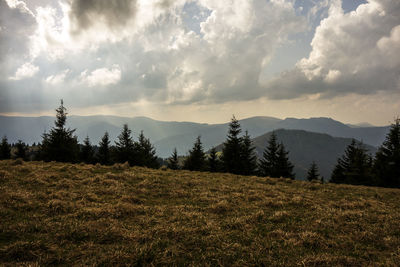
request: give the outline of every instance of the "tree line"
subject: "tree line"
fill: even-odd
[[[283,144],[277,142],[277,138],[274,132],[272,134],[264,151],[262,159],[258,161],[250,136],[247,131],[241,136],[241,127],[237,119],[233,116],[229,126],[227,138],[223,144],[220,153],[215,146],[206,154],[203,149],[200,136],[197,137],[195,142],[187,157],[183,161],[182,165],[179,165],[176,149],[168,160],[168,167],[172,169],[183,169],[195,171],[226,172],[241,175],[254,175],[274,177],[282,177],[294,179],[295,175],[293,172],[293,164],[289,161],[288,154]]]
[[[347,147],[342,157],[338,159],[337,163],[332,173],[330,182],[358,185],[379,186],[383,187],[400,188],[400,119],[395,119],[383,143],[378,149],[374,157],[369,154],[362,142],[358,142],[355,140]]]
[[[88,136],[84,139],[83,144],[79,144],[74,129],[66,128],[67,112],[61,99],[61,104],[56,110],[56,116],[55,125],[49,132],[42,135],[42,143],[30,148],[21,141],[13,145],[16,158],[50,161],[69,162],[99,163],[106,165],[128,162],[130,166],[143,166],[157,169],[164,161],[157,157],[155,149],[148,138],[141,132],[137,141],[133,140],[132,133],[127,124],[123,124],[123,128],[114,145],[112,145],[107,131],[97,146],[92,145]],[[181,169],[196,171],[225,172],[241,175],[252,175],[290,178],[294,179],[293,166],[288,157],[289,152],[285,148],[284,143],[279,143],[273,131],[263,152],[262,158],[258,160],[250,136],[247,131],[243,134],[238,120],[233,116],[230,123],[226,141],[218,149],[214,146],[207,154],[203,148],[200,135],[198,136],[186,157],[179,157],[176,147],[166,162],[167,167],[174,170]],[[347,147],[342,157],[339,158],[330,178],[330,182],[337,183],[390,187],[400,188],[400,119],[395,119],[385,140],[373,158],[362,143],[354,140]],[[0,146],[0,159],[11,159],[11,145],[7,143],[7,138],[3,137]],[[325,181],[319,174],[317,165],[314,161],[308,169],[307,176],[308,181],[318,180]]]
[[[15,154],[16,158],[28,159],[28,152],[31,156],[30,159],[48,161],[69,162],[73,163],[82,162],[90,164],[99,163],[105,165],[110,165],[116,163],[123,163],[127,162],[132,166],[144,166],[152,168],[159,168],[161,159],[156,156],[155,149],[148,138],[147,139],[141,131],[137,141],[133,141],[132,132],[126,123],[123,128],[114,145],[112,145],[108,133],[106,132],[97,146],[92,145],[88,136],[84,139],[83,144],[79,144],[76,135],[74,135],[76,129],[71,129],[66,127],[67,113],[62,100],[60,105],[56,110],[56,115],[55,126],[51,128],[49,132],[42,135],[42,143],[31,147],[32,152],[28,150],[28,146],[21,141],[15,145],[16,149]],[[3,137],[0,147],[0,159],[7,159],[11,158],[11,145],[7,143],[7,138]]]

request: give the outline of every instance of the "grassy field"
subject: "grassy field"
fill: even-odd
[[[0,161],[0,265],[102,265],[106,266],[125,265],[143,265],[246,266],[250,265],[283,266],[366,266],[370,265],[395,266],[400,263],[400,190],[368,187],[325,184],[278,179],[195,172],[130,168],[125,165],[103,166],[34,162],[11,161]]]

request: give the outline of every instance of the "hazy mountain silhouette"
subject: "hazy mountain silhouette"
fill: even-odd
[[[144,117],[136,117],[132,118],[113,116],[69,116],[67,119],[67,126],[77,129],[76,133],[80,142],[88,135],[92,143],[97,145],[106,130],[110,133],[110,140],[114,141],[120,132],[124,123],[127,123],[132,130],[136,139],[142,129],[146,137],[150,138],[151,142],[155,145],[158,155],[162,157],[168,157],[176,146],[179,155],[184,155],[192,146],[197,136],[201,134],[201,139],[206,150],[221,143],[225,140],[228,129],[228,122],[223,124],[206,124],[187,122],[163,121],[159,121]],[[374,127],[352,128],[342,123],[329,118],[320,118],[300,119],[288,118],[283,120],[270,117],[251,117],[240,121],[243,131],[248,130],[252,138],[280,128],[289,129],[296,129],[329,134],[333,136],[355,138],[373,146],[378,146],[382,143],[389,128],[390,127]],[[27,143],[40,142],[43,131],[49,131],[54,124],[55,117],[46,116],[42,117],[14,117],[0,116],[0,136],[7,135],[10,142],[16,142],[20,139]]]

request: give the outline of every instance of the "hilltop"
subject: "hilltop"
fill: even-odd
[[[0,251],[0,264],[9,265],[117,265],[213,265],[240,266],[246,265],[285,266],[361,266],[376,265],[393,266],[400,262],[399,248],[400,244],[400,190],[359,186],[324,184],[273,178],[251,177],[214,173],[147,169],[118,164],[113,166],[34,162],[23,162],[19,160],[0,161]]]

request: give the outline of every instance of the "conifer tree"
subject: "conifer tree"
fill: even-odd
[[[9,144],[6,136],[5,135],[2,139],[0,146],[0,160],[6,159],[10,159],[11,157],[11,148],[10,144]]]
[[[115,157],[117,161],[117,162],[122,163],[126,162],[126,161],[132,166],[136,164],[136,157],[135,144],[133,140],[131,135],[131,131],[126,123],[125,125],[124,123],[122,131],[118,137],[118,141],[115,141],[116,146],[115,151]]]
[[[374,168],[374,172],[376,176],[379,181],[379,185],[386,187],[391,187],[400,188],[400,118],[397,118],[391,127],[389,133],[388,133],[384,142],[377,152],[375,157]]]
[[[145,166],[151,168],[157,168],[159,167],[159,163],[158,163],[155,149],[151,143],[149,139],[144,136],[143,131],[141,131],[138,142],[136,143],[135,144],[136,164],[139,166]]]
[[[272,132],[272,133],[269,140],[267,145],[263,153],[263,157],[260,161],[259,168],[260,173],[262,176],[279,177],[281,177],[280,176],[277,169],[278,155],[279,146],[277,142],[277,138],[275,132]]]
[[[99,162],[104,165],[107,165],[111,163],[110,154],[110,143],[109,136],[108,132],[105,132],[105,133],[101,140],[99,144],[98,157]]]
[[[66,123],[67,115],[66,109],[63,104],[63,100],[61,100],[61,105],[56,110],[56,116],[55,127],[52,128],[49,133],[44,133],[42,137],[43,139],[40,154],[43,160],[49,161],[53,160],[63,162],[76,162],[78,158],[79,148],[78,144],[77,137],[73,135],[76,129],[70,129],[65,127]]]
[[[317,180],[319,179],[319,175],[318,168],[315,162],[313,161],[309,169],[308,168],[307,176],[307,180],[310,181]]]
[[[183,168],[188,170],[195,171],[201,171],[205,170],[206,165],[205,154],[203,150],[202,144],[201,141],[200,136],[198,136],[194,144],[192,149],[189,152],[189,154],[184,163],[184,167]]]
[[[208,159],[208,168],[210,172],[219,172],[221,169],[221,163],[218,157],[216,148],[214,146],[210,151],[210,153]]]
[[[85,163],[89,164],[93,163],[93,159],[94,151],[92,145],[91,145],[89,137],[88,136],[84,139],[83,146],[81,147],[80,156],[80,160]]]
[[[27,158],[27,145],[20,140],[19,139],[16,145],[16,151],[15,156],[16,158],[20,158],[24,160],[28,159]]]
[[[242,169],[241,160],[241,156],[242,144],[241,146],[242,139],[238,136],[241,132],[240,124],[237,119],[233,116],[229,125],[229,129],[226,142],[224,144],[222,151],[222,160],[223,166],[225,171],[236,174],[240,173]]]
[[[277,163],[276,168],[277,172],[275,177],[279,177],[290,178],[294,179],[295,177],[294,173],[293,172],[293,165],[289,160],[288,156],[289,152],[286,151],[283,144],[284,143],[280,143],[277,155]]]
[[[337,164],[334,169],[332,173],[330,182],[335,183],[342,183],[358,185],[374,185],[375,183],[371,174],[372,170],[372,160],[371,156],[367,154],[367,150],[361,142],[358,142],[353,139],[350,145],[348,145],[343,156],[339,158]]]
[[[255,173],[257,168],[257,157],[255,154],[255,148],[252,143],[252,142],[248,133],[246,130],[245,134],[242,139],[241,148],[241,154],[240,152],[241,157],[241,161],[242,169],[240,170],[240,174],[247,175],[251,175]]]
[[[177,150],[175,147],[174,150],[171,156],[168,160],[167,167],[170,169],[174,170],[178,170],[179,168],[178,157]]]
[[[283,143],[279,144],[278,145],[276,133],[272,132],[271,136],[265,149],[263,153],[263,157],[260,161],[259,168],[260,175],[272,177],[277,178],[281,177],[294,179],[295,176],[293,172],[293,164],[289,161],[288,154],[284,147]]]

